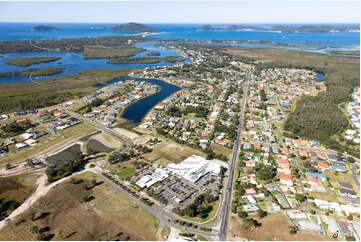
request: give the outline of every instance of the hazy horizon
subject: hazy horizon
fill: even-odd
[[[360,23],[360,2],[349,1],[347,2],[323,1],[309,2],[311,1],[297,2],[276,1],[274,2],[267,1],[215,2],[180,2],[176,1],[160,2],[140,2],[136,1],[108,2],[87,1],[73,2],[69,1],[61,2],[39,2],[25,1],[27,2],[0,1],[0,10],[1,8],[0,22],[7,23],[120,23],[132,22],[145,23],[203,24],[207,23],[222,24],[232,23],[255,24],[275,24],[279,23],[298,24],[317,24],[337,23],[341,24]]]
[[[167,24],[182,25],[203,24],[211,24],[209,25],[215,24],[220,25],[233,24],[262,25],[286,24],[291,25],[297,25],[301,24],[310,25],[324,25],[337,24],[341,25],[354,24],[360,24],[360,22],[325,22],[321,23],[321,22],[317,23],[317,22],[313,23],[301,22],[297,23],[295,22],[289,23],[291,22],[276,22],[262,23],[240,22],[226,22],[222,23],[218,22],[192,22],[194,23],[186,22],[183,23],[179,22],[127,22],[1,22],[0,20],[0,23],[11,23],[38,24],[46,23],[55,24],[124,24],[129,23],[150,24]]]

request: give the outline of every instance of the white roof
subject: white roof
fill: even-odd
[[[21,135],[24,139],[28,139],[34,135],[30,133],[25,133]]]
[[[295,218],[299,219],[303,218],[307,218],[306,214],[302,212],[299,210],[289,210],[291,211],[287,211],[288,216],[291,218]]]
[[[256,204],[257,202],[253,196],[251,195],[246,195],[246,196],[248,200],[251,204]]]
[[[152,175],[147,175],[143,176],[140,180],[138,180],[136,184],[140,187],[142,188],[147,187],[149,187],[156,183],[156,182],[161,181],[168,177],[169,176],[167,172],[163,169],[161,168],[157,168]]]
[[[136,184],[140,187],[143,188],[148,185],[146,184],[152,180],[152,177],[150,175],[146,175],[144,176],[139,180],[138,180]]]
[[[23,142],[15,144],[16,148],[18,149],[28,146],[26,143]]]
[[[346,134],[351,135],[355,134],[356,132],[356,131],[349,129],[350,130],[346,130]]]
[[[167,169],[172,172],[192,182],[195,182],[203,176],[209,172],[214,172],[212,173],[218,174],[220,171],[220,165],[214,162],[207,160],[204,157],[193,155],[186,159],[181,162],[176,164],[172,163],[167,166]]]
[[[24,141],[27,145],[31,145],[36,143],[37,141],[33,139],[29,139]]]

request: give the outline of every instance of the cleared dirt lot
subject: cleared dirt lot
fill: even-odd
[[[132,132],[125,129],[119,128],[114,128],[113,130],[119,134],[124,136],[132,140],[136,139],[139,135],[136,135],[138,134]]]

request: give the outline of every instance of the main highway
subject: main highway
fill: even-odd
[[[219,234],[219,238],[222,242],[227,240],[227,232],[229,225],[229,221],[230,213],[232,198],[233,184],[234,174],[237,163],[238,152],[240,144],[241,138],[241,132],[243,125],[243,120],[246,103],[247,101],[249,80],[251,72],[250,69],[247,74],[247,77],[245,81],[244,92],[243,97],[241,102],[241,106],[239,122],[237,130],[237,134],[236,139],[234,143],[231,163],[229,167],[228,180],[225,192],[225,196],[222,208],[219,212],[219,214],[221,217],[221,225]]]

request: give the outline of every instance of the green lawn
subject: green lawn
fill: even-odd
[[[200,235],[196,235],[197,239],[200,241],[208,241],[204,236]]]
[[[129,167],[127,168],[126,168],[122,170],[118,173],[118,177],[121,179],[124,179],[132,176],[136,173],[136,169],[133,167]]]

